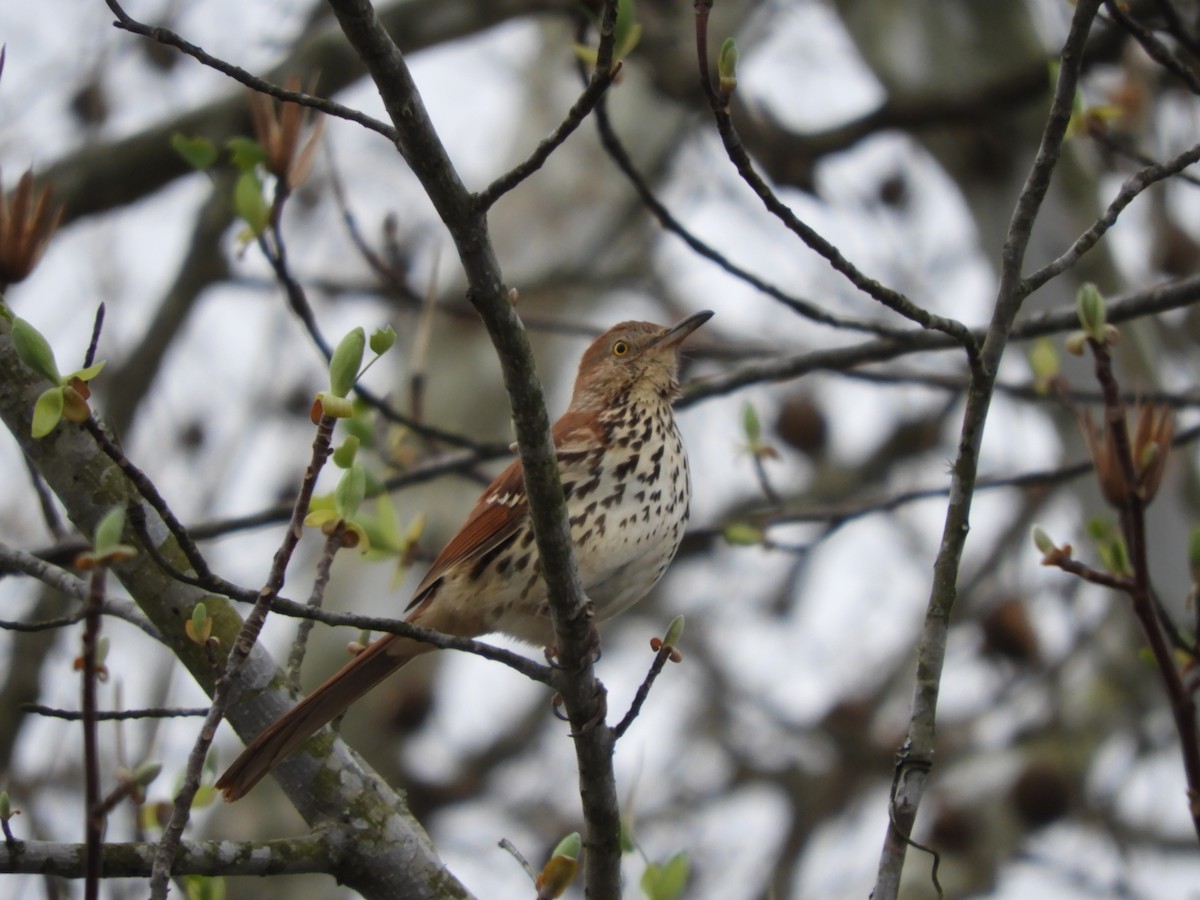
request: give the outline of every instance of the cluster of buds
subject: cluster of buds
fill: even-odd
[[[1175,426],[1174,414],[1168,407],[1147,403],[1140,406],[1135,428],[1129,440],[1129,449],[1132,479],[1130,483],[1112,427],[1097,429],[1089,413],[1085,410],[1080,416],[1080,426],[1091,457],[1103,495],[1109,504],[1118,509],[1125,508],[1130,498],[1130,491],[1144,503],[1152,502],[1160,486],[1173,441]],[[1124,422],[1116,426],[1124,430]]]
[[[288,102],[278,103],[268,95],[255,92],[250,95],[249,102],[255,135],[265,157],[264,167],[282,182],[290,192],[303,183],[311,170],[325,120],[319,116],[306,141],[302,143],[300,138],[308,123],[309,111],[298,104]],[[300,82],[298,76],[290,76],[284,86],[293,93],[299,90]]]
[[[1065,347],[1073,355],[1082,355],[1089,340],[1100,346],[1115,345],[1119,340],[1119,333],[1114,325],[1107,322],[1107,312],[1104,299],[1094,284],[1085,283],[1080,289],[1077,295],[1077,315],[1081,325],[1081,330],[1073,332],[1066,338]]]
[[[30,169],[20,178],[15,189],[8,196],[0,197],[0,289],[22,281],[33,271],[61,220],[64,208],[53,203],[51,189],[36,186]]]
[[[1104,497],[1113,508],[1124,509],[1133,495],[1147,505],[1157,494],[1171,449],[1175,430],[1174,414],[1169,407],[1145,402],[1140,406],[1132,436],[1128,431],[1123,406],[1109,409],[1103,427],[1097,428],[1091,414],[1085,410],[1079,417],[1080,426]],[[1067,338],[1067,349],[1078,354],[1090,343],[1096,352],[1098,368],[1103,360],[1107,366],[1107,347],[1117,343],[1119,336],[1116,328],[1108,322],[1105,300],[1093,284],[1084,284],[1077,294],[1077,315],[1082,329]]]

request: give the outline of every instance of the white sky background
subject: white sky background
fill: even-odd
[[[748,624],[728,594],[731,582],[739,586],[738,602],[754,603],[791,564],[782,554],[730,547],[680,568],[669,581],[673,607],[689,616],[689,634],[730,638],[738,689],[801,726],[820,715],[857,683],[870,684],[861,660],[902,661],[923,613],[944,505],[930,503],[847,526],[814,553],[790,617],[769,630]],[[317,387],[322,376],[316,351],[293,352],[298,332],[253,252],[233,266],[248,282],[204,297],[127,445],[185,521],[257,510],[296,478],[307,457],[308,429],[274,418],[258,424],[245,394],[270,405],[301,376]],[[974,243],[975,233],[951,181],[909,140],[885,134],[818,168],[819,198],[785,191],[792,207],[865,271],[933,308],[977,325],[987,314],[993,280]],[[65,109],[80,68],[104,67],[113,104],[101,137],[124,134],[230,90],[227,80],[182,59],[166,78],[149,69],[138,39],[112,29],[102,1],[0,5],[0,35],[9,55],[0,85],[0,162],[6,186],[30,163],[41,168],[89,139]],[[698,900],[755,897],[788,811],[768,789],[716,790],[730,762],[716,746],[678,744],[689,710],[703,701],[684,666],[661,679],[644,719],[623,740],[616,760],[621,789],[651,821],[639,837],[653,858],[689,849],[704,874]],[[52,338],[62,368],[74,368],[86,345],[96,303],[109,300],[102,357],[117,358],[138,336],[174,271],[208,184],[197,174],[134,207],[75,224],[59,237],[34,278],[10,292],[12,307]],[[825,126],[868,110],[881,94],[822,5],[805,1],[743,44],[739,89],[797,128]],[[522,113],[521,67],[543,40],[535,27],[517,25],[410,59],[426,103],[466,181],[479,186],[494,175],[495,145],[511,140],[504,124]],[[765,278],[864,316],[878,312],[824,263],[797,245],[779,254],[779,226],[738,198],[742,190],[711,136],[689,145],[662,199],[695,231]],[[536,689],[478,659],[453,656],[440,674],[442,695],[432,725],[404,751],[436,772],[486,735],[486,718],[536,702]],[[539,850],[536,834],[494,799],[448,808],[428,824],[450,869],[483,899],[528,898],[530,884],[495,842],[505,836],[533,855]],[[697,306],[717,309],[716,334],[784,349],[832,340],[663,237],[654,261]],[[309,3],[206,0],[184,5],[172,27],[205,49],[255,72],[276,60],[308,15]],[[755,492],[749,463],[731,456],[743,401],[754,401],[765,423],[773,420],[780,393],[758,388],[692,408],[681,419],[699,483],[693,521],[707,525],[735,498]],[[795,897],[864,896],[872,883],[885,821],[884,794],[880,792],[812,842]],[[831,417],[830,451],[853,460],[867,455],[897,417],[917,415],[941,400],[921,391],[822,377],[812,381]],[[398,206],[419,218],[428,207],[388,146],[341,123],[327,127],[361,222],[374,222]],[[982,472],[1035,469],[1058,461],[1057,439],[1041,418],[998,400],[985,447]],[[0,541],[35,548],[47,537],[30,526],[29,495],[12,441],[0,441],[0,497]],[[663,625],[634,615],[633,640],[607,647],[601,667],[614,710],[625,709],[648,659],[644,637]],[[1105,889],[1127,878],[1143,897],[1159,896],[1169,872],[1181,887],[1200,877],[1197,859],[1158,861],[1133,856],[1127,866],[1090,873]],[[218,570],[244,585],[261,582],[276,538],[268,533],[219,542],[210,554]],[[990,896],[998,898],[1080,897],[1059,862],[1015,866]],[[361,266],[339,227],[296,233],[290,252],[307,273]],[[113,645],[139,648],[108,662],[129,706],[158,703],[145,644],[113,625]],[[75,765],[75,741],[59,723],[39,723],[23,742],[17,764],[25,772]],[[569,742],[556,733],[534,737],[545,745],[541,771],[511,773],[513,795],[574,781]],[[968,653],[952,655],[943,708],[971,711],[995,690]],[[1081,868],[1113,851],[1090,831],[1059,829],[1039,848],[1042,860],[1068,859]],[[1178,796],[1178,761],[1169,757],[1117,799],[1136,814],[1157,791]],[[887,171],[904,172],[915,202],[902,218],[874,207],[864,193]],[[320,308],[326,335],[382,324],[383,309],[373,304],[343,303]],[[59,840],[79,840],[73,798],[63,794],[38,805],[37,824]],[[205,479],[194,477],[199,460],[174,450],[174,434],[196,418],[206,423]],[[17,618],[34,593],[30,584],[0,580],[0,618]],[[164,726],[157,752],[181,766],[192,736],[187,727]],[[363,82],[338,99],[381,116],[374,89]],[[74,708],[76,684],[69,676],[48,686],[46,702]],[[386,595],[387,571],[356,576],[355,593]],[[179,674],[170,702],[198,706],[201,692]],[[945,468],[921,467],[903,487],[945,484]],[[975,537],[987,539],[988,508],[1005,498],[981,496],[974,517]],[[165,3],[130,2],[131,15],[152,20]],[[368,382],[385,392],[398,372],[380,365]],[[1046,583],[1031,550],[1025,580],[1033,589]],[[565,819],[575,814],[573,792],[549,801]],[[217,834],[228,808],[197,816]],[[439,269],[450,282],[455,264],[444,241]],[[704,167],[707,187],[699,192],[687,177],[691,168]],[[35,881],[10,879],[26,897],[40,896]],[[73,649],[63,648],[55,672],[67,672]],[[219,743],[227,760],[238,746],[227,733]],[[241,438],[253,420],[258,431],[250,449]],[[669,806],[682,798],[694,804],[677,817]],[[266,638],[281,647],[290,635],[280,628]],[[636,884],[641,864],[630,860],[629,884]],[[152,664],[155,673],[170,671],[165,657]],[[778,752],[805,754],[804,742]],[[127,836],[115,820],[110,838]],[[562,78],[575,84],[565,57]]]

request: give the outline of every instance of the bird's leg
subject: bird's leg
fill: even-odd
[[[596,682],[597,706],[596,711],[589,720],[578,729],[571,732],[570,736],[577,737],[592,729],[605,720],[607,713],[607,692],[603,685]],[[556,692],[552,698],[552,712],[560,720],[570,723],[570,716],[563,710],[564,700],[562,694]]]

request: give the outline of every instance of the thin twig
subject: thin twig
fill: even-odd
[[[1200,94],[1200,79],[1192,68],[1182,62],[1150,31],[1132,17],[1122,8],[1122,4],[1113,0],[1105,0],[1106,10],[1138,43],[1155,62],[1179,79],[1193,94]],[[1195,43],[1189,41],[1189,45],[1195,53]]]
[[[88,368],[93,364],[98,348],[104,322],[106,306],[102,301],[98,306],[95,314],[91,338],[83,360],[83,368]]]
[[[993,384],[1001,359],[1013,336],[1015,319],[1028,295],[1020,291],[1021,271],[1030,236],[1058,162],[1074,102],[1087,39],[1101,0],[1078,0],[1062,52],[1057,83],[1038,150],[1012,214],[1002,252],[1000,279],[992,318],[973,369],[953,469],[942,537],[934,564],[929,599],[916,652],[917,661],[908,731],[896,759],[896,769],[889,801],[889,823],[881,850],[873,894],[876,900],[895,900],[899,893],[902,872],[913,826],[928,783],[934,755],[938,702],[945,663],[950,619],[958,594],[961,561],[970,527],[970,515],[984,430],[993,397]]]
[[[100,795],[99,753],[97,719],[98,644],[102,618],[100,611],[104,599],[106,568],[98,565],[90,575],[82,648],[81,720],[83,724],[83,745],[85,788],[85,843],[86,847],[85,900],[97,900],[103,861],[102,839],[104,820],[99,811]]]
[[[130,17],[116,0],[105,0],[117,19],[113,26],[129,32],[146,37],[164,45],[174,47],[204,65],[214,69],[255,91],[271,96],[283,102],[295,103],[360,125],[383,136],[393,143],[397,140],[396,130],[391,126],[361,112],[332,101],[302,92],[287,90],[257,77],[238,67],[211,55],[168,29],[146,25]]]
[[[195,794],[199,788],[202,770],[218,726],[231,699],[243,665],[254,645],[273,602],[284,584],[286,569],[302,534],[303,522],[320,472],[331,451],[331,438],[336,419],[322,415],[314,438],[311,458],[300,487],[292,517],[282,542],[275,554],[267,581],[258,593],[257,599],[229,653],[224,674],[218,680],[213,693],[213,702],[189,755],[184,781],[175,799],[171,816],[165,828],[155,857],[150,886],[152,900],[165,900],[174,859],[177,855]]]
[[[49,532],[57,540],[62,540],[66,535],[53,495],[30,459],[23,454],[23,459],[29,474],[30,483],[37,497],[42,516]]]
[[[619,73],[622,64],[618,61],[609,67],[601,68],[598,64],[583,92],[569,110],[566,117],[552,133],[539,144],[528,158],[503,175],[497,178],[486,188],[477,194],[475,200],[481,210],[487,211],[498,200],[540,169],[549,157],[583,122],[600,101]]]
[[[665,644],[658,649],[652,663],[636,693],[628,711],[618,724],[613,727],[614,740],[619,740],[632,724],[639,714],[655,681],[662,671],[666,663],[676,651],[674,647]]]
[[[1195,802],[1200,796],[1200,734],[1197,730],[1197,710],[1191,693],[1184,684],[1164,622],[1159,618],[1166,613],[1154,600],[1155,595],[1151,582],[1145,528],[1146,500],[1139,491],[1133,451],[1128,431],[1125,409],[1112,367],[1111,355],[1104,344],[1090,339],[1097,379],[1106,398],[1105,428],[1125,486],[1123,507],[1120,511],[1121,528],[1128,550],[1133,573],[1132,584],[1124,588],[1132,603],[1132,609],[1141,626],[1161,677],[1178,735],[1189,792],[1188,808],[1196,834],[1200,839],[1200,806]]]
[[[285,246],[280,232],[276,230],[273,241],[268,241],[264,235],[259,237],[259,246],[285,292],[289,305],[326,361],[332,357],[333,348],[321,330],[304,288],[291,272],[288,264]],[[457,434],[424,424],[409,416],[405,416],[388,403],[361,384],[354,385],[354,395],[389,420],[409,428],[418,433],[452,446],[467,447],[475,446],[471,441]]]
[[[1053,278],[1075,265],[1084,254],[1094,246],[1115,223],[1123,210],[1153,184],[1178,174],[1186,168],[1200,160],[1200,143],[1167,162],[1147,166],[1125,181],[1117,195],[1110,203],[1103,215],[1058,258],[1025,278],[1019,288],[1024,294],[1029,294]]]
[[[83,424],[102,450],[120,469],[139,494],[156,511],[175,539],[190,565],[199,577],[209,574],[210,570],[206,561],[185,527],[178,519],[149,477],[124,454],[93,416],[88,418]],[[142,514],[135,503],[128,511],[131,519]]]
[[[210,707],[188,708],[164,707],[124,710],[115,710],[95,711],[94,716],[97,721],[121,721],[152,718],[156,719],[203,716],[208,713]],[[34,703],[22,703],[19,708],[22,712],[71,721],[81,720],[84,714],[80,711],[65,710]]]
[[[708,73],[707,29],[712,0],[695,0],[695,37],[701,82],[727,155],[742,179],[758,197],[765,207],[807,246],[823,258],[854,286],[887,308],[925,328],[945,333],[965,349],[973,365],[979,345],[972,333],[962,322],[934,314],[912,302],[909,298],[865,275],[834,246],[795,214],[770,188],[754,166],[733,124],[727,104],[713,86]]]
[[[326,539],[316,566],[314,581],[306,606],[310,609],[318,609],[322,607],[326,588],[329,582],[334,558],[343,545],[344,525],[338,522]],[[288,679],[296,691],[300,691],[300,677],[309,637],[316,620],[312,618],[305,618],[300,621],[288,658],[287,665]]]
[[[779,302],[810,321],[840,329],[872,333],[882,337],[903,335],[905,330],[887,324],[838,315],[823,308],[813,301],[794,296],[739,265],[689,231],[658,198],[644,177],[640,173],[616,132],[608,115],[606,102],[603,98],[596,108],[594,117],[603,148],[634,189],[643,205],[655,218],[664,230],[677,236],[696,254],[708,260],[732,276]]]

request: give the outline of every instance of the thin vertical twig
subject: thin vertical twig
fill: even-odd
[[[327,537],[316,566],[313,586],[306,604],[309,609],[322,609],[325,592],[331,576],[331,571],[335,556],[341,547],[344,530],[342,523],[338,522]],[[299,691],[301,671],[310,634],[317,621],[312,618],[302,618],[300,622],[288,657],[287,666],[288,677],[294,690]]]
[[[1162,617],[1166,613],[1156,601],[1150,575],[1145,526],[1146,499],[1139,492],[1133,452],[1129,435],[1125,408],[1113,370],[1111,356],[1106,346],[1094,340],[1089,342],[1093,353],[1096,377],[1105,399],[1105,427],[1125,484],[1123,507],[1119,510],[1121,528],[1128,550],[1134,581],[1126,590],[1162,680],[1178,735],[1189,795],[1188,809],[1196,834],[1200,839],[1200,735],[1197,731],[1197,712],[1194,698],[1184,683]]]
[[[81,720],[82,724],[85,785],[85,849],[86,855],[85,900],[98,900],[103,858],[103,846],[104,814],[100,807],[100,784],[97,705],[98,648],[105,591],[105,567],[97,566],[91,573],[86,600],[82,652]]]
[[[322,415],[314,439],[311,458],[303,479],[284,538],[275,554],[270,572],[228,656],[225,671],[214,688],[212,705],[189,755],[184,781],[175,799],[171,815],[155,854],[150,883],[152,900],[165,900],[174,861],[179,852],[183,831],[190,817],[191,806],[200,784],[201,773],[218,726],[230,701],[243,665],[258,638],[272,603],[284,585],[287,566],[302,535],[303,524],[319,474],[331,452],[332,432],[337,419]]]
[[[971,375],[955,460],[952,465],[947,510],[941,541],[933,567],[929,601],[916,650],[917,662],[908,732],[897,753],[889,800],[888,821],[872,895],[875,900],[894,900],[898,897],[904,861],[912,843],[911,833],[930,778],[934,757],[938,701],[945,662],[950,617],[957,599],[961,561],[970,527],[970,513],[978,473],[979,455],[1000,361],[1009,343],[1015,318],[1028,294],[1022,287],[1021,272],[1031,233],[1058,163],[1074,103],[1086,42],[1102,0],[1078,0],[1062,52],[1058,78],[1039,148],[1013,211],[1001,257],[1001,273],[992,318],[978,354],[969,354]]]

